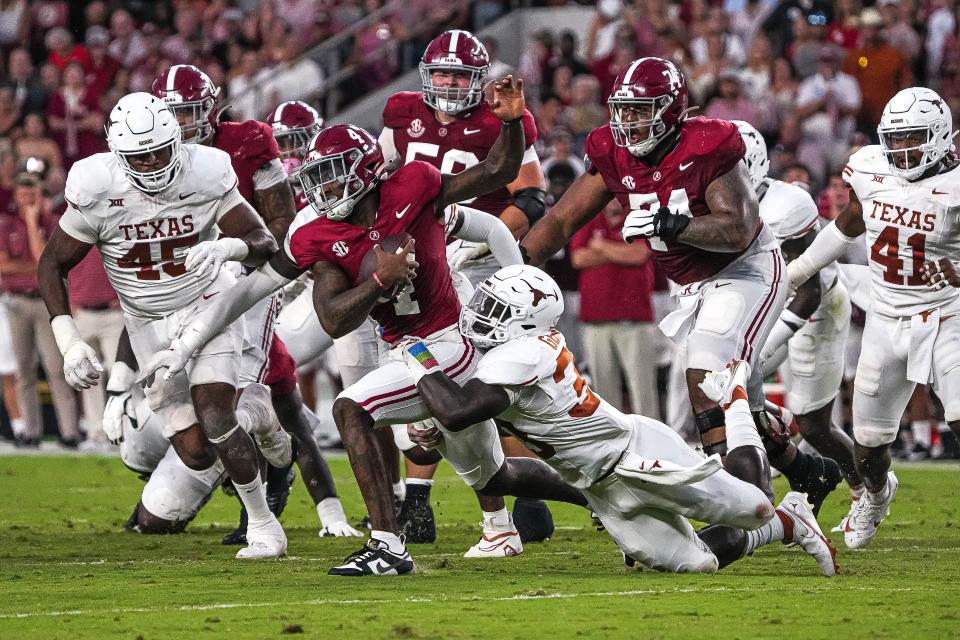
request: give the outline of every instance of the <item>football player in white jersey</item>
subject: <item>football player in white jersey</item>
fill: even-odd
[[[765,342],[761,354],[764,377],[771,375],[779,368],[787,389],[786,406],[795,418],[801,434],[824,458],[791,455],[791,465],[825,464],[818,474],[835,478],[834,487],[841,470],[855,496],[862,491],[862,481],[854,465],[852,440],[831,422],[833,403],[838,394],[843,372],[845,346],[851,310],[849,297],[834,265],[830,265],[798,288]],[[767,177],[769,165],[765,141],[759,132],[747,122],[735,121],[747,147],[744,161],[760,203],[760,215],[779,241],[786,261],[790,262],[809,246],[819,230],[819,211],[809,193],[800,187]],[[771,454],[772,463],[779,469],[789,465],[775,463]]]
[[[276,241],[237,189],[237,179],[225,152],[197,145],[181,145],[181,130],[171,110],[163,102],[147,93],[133,93],[122,98],[110,113],[107,128],[108,151],[77,161],[68,174],[65,197],[69,205],[41,258],[38,271],[40,289],[52,318],[51,323],[64,360],[64,376],[76,389],[96,385],[103,369],[89,346],[82,341],[71,316],[65,275],[96,245],[111,283],[118,294],[136,360],[146,362],[178,333],[183,324],[212,303],[236,279],[220,266],[226,260],[239,260],[255,267],[277,251]],[[186,465],[196,470],[209,469],[219,457],[238,490],[250,516],[248,546],[238,551],[237,558],[265,558],[285,555],[286,538],[282,528],[267,506],[253,441],[238,424],[234,409],[243,328],[234,322],[203,347],[178,377],[149,379],[144,391],[152,409],[160,416],[174,449]]]
[[[554,327],[564,308],[560,289],[550,277],[533,266],[517,265],[503,268],[478,287],[470,303],[461,311],[460,332],[479,346],[492,347],[481,359],[475,377],[461,386],[421,355],[426,346],[421,342],[405,347],[404,358],[431,413],[450,432],[470,428],[474,421],[496,418],[558,472],[565,481],[580,489],[629,562],[664,571],[710,573],[754,551],[758,546],[779,540],[796,542],[817,560],[825,576],[836,574],[835,550],[820,531],[810,507],[801,493],[789,492],[776,510],[762,490],[723,471],[718,454],[703,459],[666,425],[646,417],[623,414],[591,391],[577,370],[563,337]],[[726,371],[708,374],[702,390],[733,413],[751,416],[746,394],[749,364],[737,360]],[[436,433],[412,432],[412,436],[428,446],[438,437]],[[687,518],[715,525],[696,533]]]
[[[798,286],[830,263],[865,232],[868,247],[872,305],[868,311],[854,388],[853,419],[856,463],[867,490],[844,523],[844,541],[851,549],[865,546],[874,537],[897,492],[898,480],[890,468],[890,447],[916,384],[930,384],[943,402],[946,420],[954,431],[960,430],[960,285],[953,260],[960,254],[960,163],[954,153],[951,110],[942,98],[931,89],[915,87],[900,91],[886,105],[878,129],[880,144],[863,147],[850,157],[842,176],[852,189],[849,205],[819,234],[809,248],[788,266],[792,286]]]

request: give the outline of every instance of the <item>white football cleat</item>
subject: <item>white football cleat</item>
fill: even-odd
[[[239,550],[235,556],[239,559],[276,559],[286,555],[287,545],[287,540],[284,530],[276,517],[271,514],[271,518],[260,524],[248,523],[247,532],[247,540],[248,546]]]
[[[855,510],[860,499],[861,499],[862,495],[857,495],[851,494],[851,506],[847,513],[841,520],[838,525],[834,526],[831,530],[831,532],[843,532],[846,523]]]
[[[485,530],[479,542],[471,547],[464,555],[465,558],[497,558],[517,556],[523,553],[523,546],[518,532],[514,530],[503,532]]]
[[[853,549],[864,548],[876,534],[878,526],[889,513],[890,506],[894,499],[898,489],[898,480],[893,471],[887,473],[887,480],[884,490],[875,494],[866,490],[843,525],[844,541],[847,547]]]
[[[734,359],[724,369],[717,371],[707,372],[703,381],[698,385],[707,397],[723,406],[730,404],[735,389],[739,387],[745,392],[750,375],[750,365],[746,361]]]
[[[282,468],[287,466],[291,463],[292,455],[292,444],[290,436],[283,430],[273,409],[269,387],[258,383],[246,385],[241,393],[237,408],[238,411],[245,410],[251,416],[252,424],[251,434],[256,440],[258,447],[269,464],[275,467]]]
[[[839,568],[836,559],[836,551],[830,540],[823,535],[805,495],[798,492],[788,492],[776,509],[792,521],[793,534],[791,538],[784,537],[784,543],[793,543],[800,546],[804,551],[815,558],[824,575],[829,577],[838,574]]]

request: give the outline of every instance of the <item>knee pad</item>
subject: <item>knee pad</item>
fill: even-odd
[[[159,482],[148,482],[142,493],[141,500],[143,508],[156,517],[172,522],[187,522],[192,518],[193,514],[190,506],[185,503],[181,494],[172,487]]]
[[[726,432],[725,434],[726,420],[724,411],[719,407],[714,407],[694,416],[696,426],[700,435],[704,450],[707,455],[712,455],[716,453],[722,456],[727,454]]]
[[[694,562],[683,562],[671,569],[677,573],[693,573],[712,574],[717,572],[719,568],[719,562],[715,555],[709,552],[709,556],[706,556],[698,561]]]
[[[899,429],[899,425],[863,425],[855,424],[853,428],[854,439],[857,444],[867,447],[878,447],[891,444],[896,439],[896,435]]]

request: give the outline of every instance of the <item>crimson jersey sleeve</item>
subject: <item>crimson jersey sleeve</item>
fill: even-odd
[[[409,125],[412,118],[417,117],[421,95],[419,92],[398,92],[389,98],[384,108],[383,115],[384,126],[394,129],[402,128],[404,129]]]
[[[691,145],[693,154],[703,157],[709,157],[710,162],[698,164],[706,171],[705,178],[708,183],[725,174],[735,167],[745,155],[746,147],[737,127],[733,123],[722,120],[708,120],[704,118],[697,118],[690,121],[697,124]]]
[[[534,117],[533,116],[530,111],[525,109],[521,118],[521,122],[523,127],[525,141],[524,145],[525,149],[529,148],[538,140],[538,133]]]
[[[268,124],[250,120],[241,123],[225,122],[219,124],[214,146],[229,154],[239,181],[240,192],[248,201],[253,198],[253,175],[262,167],[280,156],[279,147]]]

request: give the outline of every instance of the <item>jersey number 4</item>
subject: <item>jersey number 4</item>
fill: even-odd
[[[632,210],[656,210],[665,205],[673,213],[692,217],[687,193],[685,189],[675,189],[671,191],[667,204],[662,203],[657,193],[638,194],[634,193],[629,194],[629,204]],[[667,245],[657,237],[649,237],[648,241],[652,250],[657,251],[667,251]]]
[[[187,272],[184,264],[185,254],[178,260],[175,254],[175,250],[192,247],[197,243],[199,236],[195,234],[188,236],[179,236],[155,242],[138,242],[123,256],[117,260],[118,267],[122,269],[136,269],[138,280],[156,281],[161,279],[161,272],[171,277],[178,277]]]
[[[925,233],[916,233],[906,237],[906,247],[901,248],[900,241],[900,228],[893,226],[887,226],[878,236],[871,248],[871,260],[884,267],[883,277],[885,282],[901,286],[918,286],[924,284],[921,273],[921,268],[925,261]],[[901,275],[904,265],[903,256],[909,257],[913,263],[910,275],[906,276]]]

